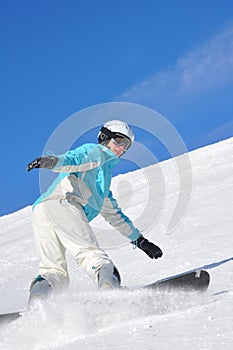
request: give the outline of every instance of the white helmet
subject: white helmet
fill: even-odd
[[[113,120],[109,121],[104,124],[99,132],[98,137],[98,142],[100,143],[104,143],[107,141],[117,137],[123,137],[127,138],[130,142],[128,148],[131,146],[134,140],[134,133],[127,123],[124,122],[119,120]]]

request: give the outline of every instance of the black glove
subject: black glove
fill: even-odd
[[[27,171],[29,171],[35,168],[44,168],[51,169],[57,164],[58,158],[54,156],[43,156],[45,157],[41,157],[37,158],[28,164],[27,169]]]
[[[145,238],[142,236],[140,236],[136,241],[130,242],[142,250],[152,259],[154,258],[155,259],[159,258],[163,255],[162,251],[159,247],[154,244],[150,242]]]

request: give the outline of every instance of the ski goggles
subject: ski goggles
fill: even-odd
[[[131,140],[125,137],[122,137],[118,136],[111,139],[111,140],[115,145],[119,147],[123,147],[125,151],[128,150],[131,145]]]

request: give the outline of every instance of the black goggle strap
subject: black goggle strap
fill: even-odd
[[[116,137],[116,133],[112,132],[106,128],[104,127],[102,127],[100,131],[100,132],[104,134],[106,140],[109,139]]]

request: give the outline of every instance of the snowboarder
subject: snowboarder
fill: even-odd
[[[42,194],[34,204],[32,216],[32,225],[40,260],[39,269],[39,276],[33,280],[30,289],[29,303],[37,299],[46,299],[54,293],[59,292],[68,286],[69,282],[65,252],[66,250],[73,256],[77,263],[96,283],[101,288],[113,288],[120,287],[120,275],[109,256],[100,248],[89,223],[94,218],[100,213],[104,218],[109,223],[151,258],[157,259],[163,255],[160,248],[147,240],[133,224],[131,220],[123,214],[110,190],[111,176],[111,168],[119,162],[119,158],[127,151],[134,141],[134,134],[132,130],[124,121],[113,120],[105,123],[99,132],[97,144],[89,143],[58,156],[44,156],[37,158],[28,164],[27,170],[30,171],[35,168],[45,168],[60,173],[46,193]]]

